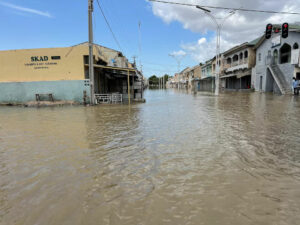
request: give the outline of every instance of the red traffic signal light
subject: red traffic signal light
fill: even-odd
[[[282,38],[287,38],[289,34],[289,24],[288,23],[284,23],[282,26]]]
[[[265,38],[267,39],[271,38],[272,34],[273,25],[272,24],[268,24],[266,27],[266,31]]]
[[[279,33],[280,31],[279,27],[278,29],[277,27],[275,30],[274,28],[274,33]]]

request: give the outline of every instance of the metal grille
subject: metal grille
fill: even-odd
[[[114,94],[95,94],[96,104],[100,104],[107,103],[105,104],[116,103],[122,103],[122,94],[116,93],[112,93]]]

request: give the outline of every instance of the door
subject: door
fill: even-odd
[[[276,48],[273,53],[273,59],[272,64],[277,64],[278,62],[278,51]]]
[[[262,86],[263,78],[264,77],[260,76],[260,84],[259,88],[260,86],[259,90],[262,91]]]

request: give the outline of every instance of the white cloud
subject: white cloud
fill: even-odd
[[[226,50],[231,47],[248,41],[252,41],[264,33],[265,27],[268,22],[279,24],[286,22],[292,23],[300,20],[299,15],[276,14],[258,13],[238,11],[225,22],[221,35],[222,37],[222,49]],[[215,31],[216,26],[209,16],[208,16],[202,11],[194,7],[174,5],[158,3],[151,3],[153,14],[160,18],[166,23],[170,23],[175,21],[180,22],[185,29],[201,34],[201,36],[206,36],[208,31]],[[232,7],[236,8],[268,10],[294,12],[300,12],[300,0],[236,0],[232,1],[224,0],[206,0],[205,2],[198,0],[177,0],[173,2],[189,3],[194,4],[203,5]],[[206,39],[205,37],[193,43],[181,44],[182,49],[191,54],[193,58],[201,61],[208,60],[208,57],[215,55],[215,38]],[[219,18],[223,18],[229,15],[230,10],[220,10],[210,9],[215,17]]]
[[[169,54],[173,56],[179,57],[182,56],[180,57],[185,56],[186,56],[186,52],[182,50],[178,50],[180,51],[175,51]]]
[[[4,2],[0,2],[0,5],[13,9],[19,11],[33,14],[46,17],[51,18],[52,18],[52,15],[50,13],[37,10],[36,9],[28,8],[16,5],[9,3]]]
[[[216,54],[216,38],[213,38],[207,41],[207,39],[206,38],[202,38],[197,41],[197,43],[192,43],[182,44],[181,47],[184,50],[197,62],[204,62],[209,59],[215,56]],[[221,39],[221,50],[222,52],[234,46],[235,45],[223,39]]]
[[[207,39],[206,41],[206,38],[202,38],[198,40],[198,45],[200,45],[206,43]]]

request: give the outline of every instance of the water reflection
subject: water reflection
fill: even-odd
[[[300,122],[298,118],[300,103],[298,98],[252,93],[226,93],[217,98],[210,94],[193,95],[177,90],[152,90],[146,92],[147,104],[102,106],[96,107],[71,107],[34,109],[12,108],[0,108],[0,224],[105,224],[143,224],[147,225],[166,224],[280,224],[284,225],[297,224],[300,218],[300,193],[299,189],[300,155],[299,132]]]

